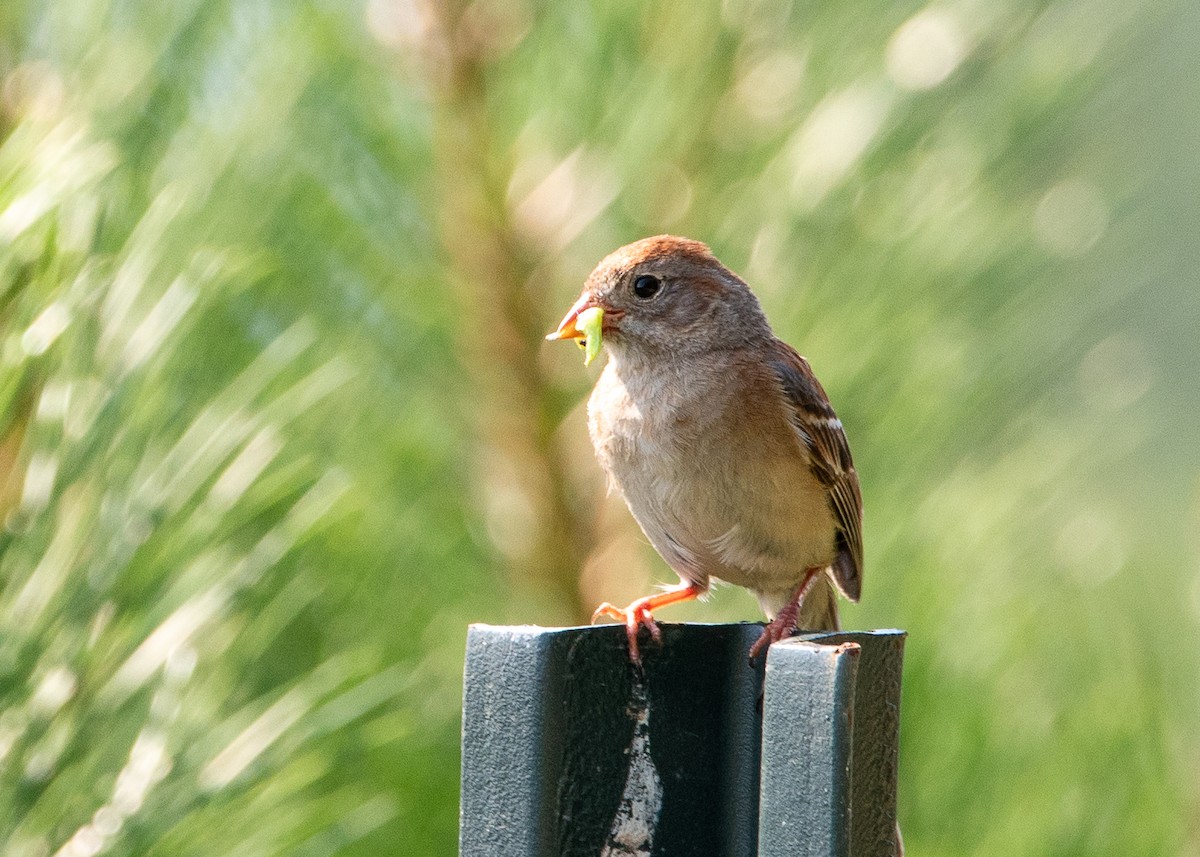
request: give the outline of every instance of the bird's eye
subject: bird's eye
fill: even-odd
[[[636,296],[640,299],[646,300],[651,298],[660,291],[662,284],[658,278],[650,275],[641,275],[634,280],[633,289]]]

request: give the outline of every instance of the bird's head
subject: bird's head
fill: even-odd
[[[619,357],[659,359],[751,345],[772,335],[757,300],[743,281],[719,262],[702,242],[671,236],[656,236],[625,245],[602,260],[587,279],[583,293],[548,339],[577,340],[586,350],[588,363],[599,350],[601,341]]]

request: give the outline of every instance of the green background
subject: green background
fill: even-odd
[[[1197,468],[1200,180],[1199,5],[1181,0],[656,3],[219,0],[5,0],[0,16],[0,853],[7,855],[450,855],[456,850],[460,662],[468,622],[569,624],[671,577],[603,487],[587,441],[581,404],[595,375],[572,349],[543,342],[597,260],[623,242],[666,231],[700,238],[756,288],[778,333],[810,358],[847,427],[865,488],[867,563],[863,603],[844,609],[847,626],[907,628],[900,808],[910,855],[1200,855],[1200,495]],[[757,619],[748,594],[724,587],[707,603],[664,610],[663,619]]]

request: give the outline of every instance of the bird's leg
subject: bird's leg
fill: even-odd
[[[814,567],[806,570],[804,577],[794,591],[790,600],[764,628],[762,634],[750,649],[749,656],[752,661],[768,646],[791,635],[796,629],[797,617],[805,596],[819,574],[825,571],[824,567]]]
[[[684,583],[659,593],[638,599],[625,608],[619,608],[607,602],[600,605],[593,614],[592,619],[593,623],[603,615],[625,623],[631,658],[635,664],[640,665],[641,661],[638,645],[638,636],[640,627],[645,626],[655,642],[661,643],[661,632],[652,615],[652,611],[667,605],[697,598],[705,592],[705,588],[693,583]]]

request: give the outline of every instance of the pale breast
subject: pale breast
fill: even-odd
[[[809,567],[830,562],[834,554],[832,517],[825,492],[809,469],[805,450],[784,415],[763,415],[761,404],[748,404],[744,387],[728,383],[728,373],[699,370],[682,377],[657,373],[624,373],[610,361],[589,402],[589,428],[598,459],[653,546],[682,578],[704,584],[711,575],[760,591],[790,586]]]

